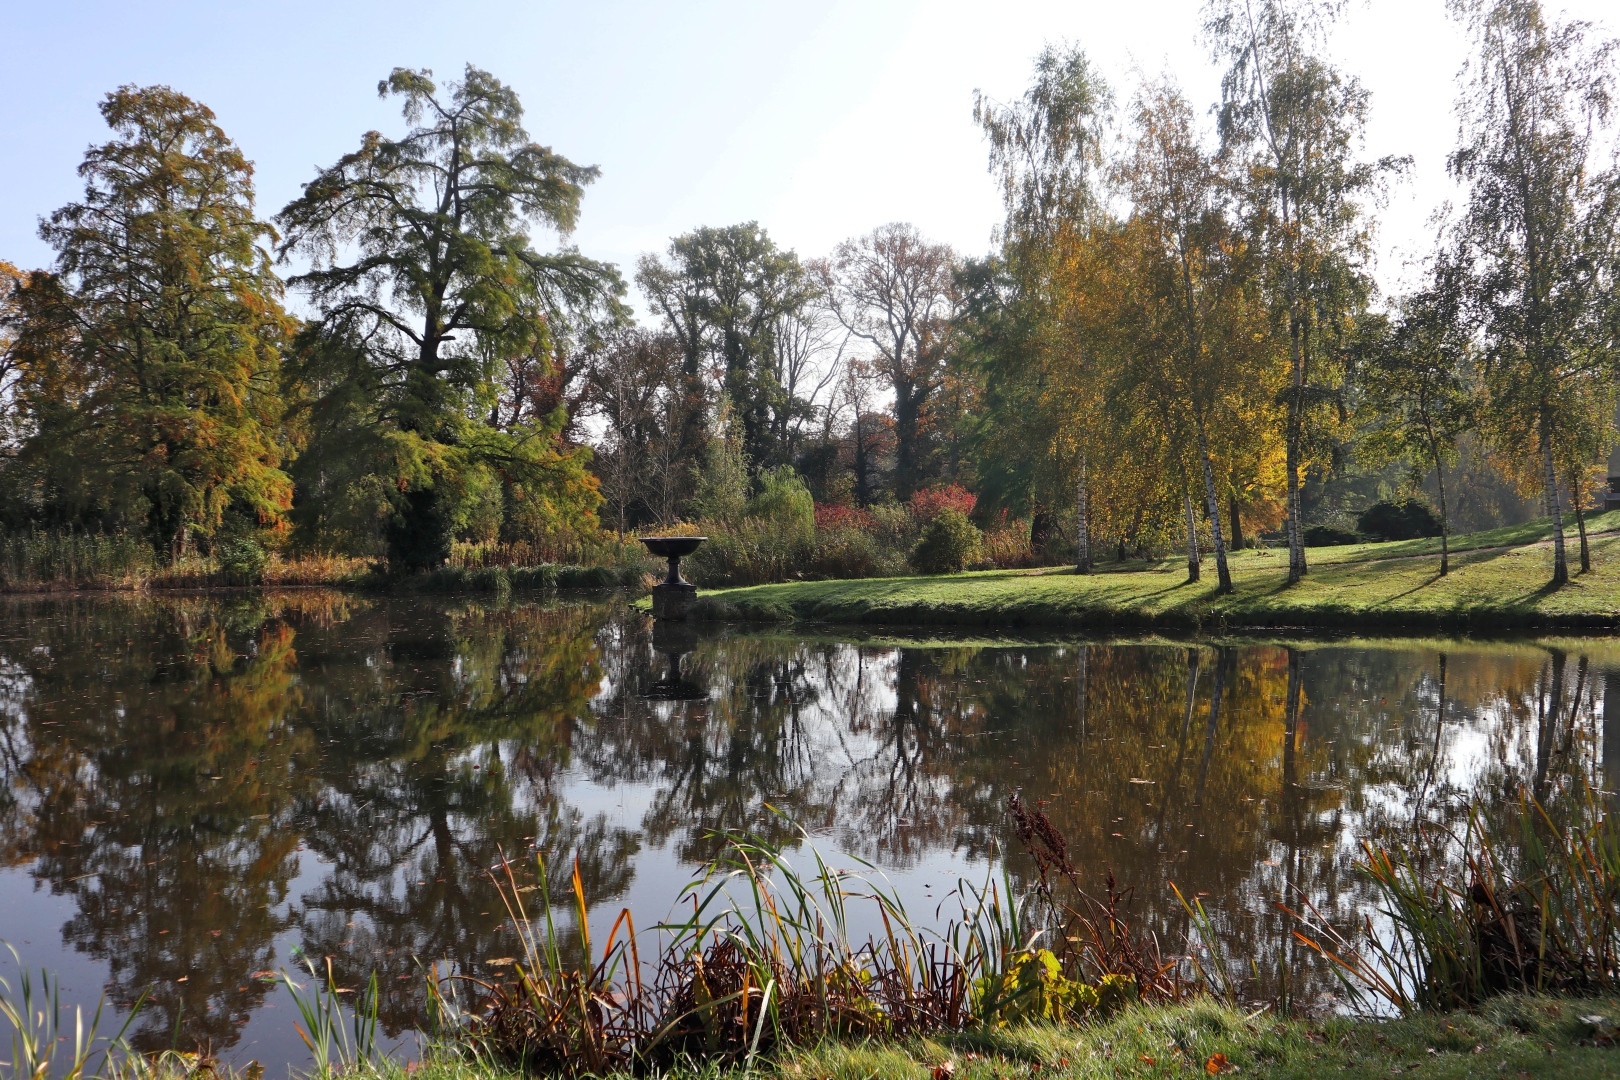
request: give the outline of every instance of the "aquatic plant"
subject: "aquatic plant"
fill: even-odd
[[[1381,901],[1376,916],[1365,915],[1358,933],[1334,929],[1305,898],[1300,913],[1284,907],[1301,922],[1294,937],[1329,961],[1354,1000],[1366,1005],[1384,1004],[1403,1012],[1471,1007],[1492,996],[1511,993],[1608,994],[1620,989],[1620,829],[1589,789],[1579,821],[1561,824],[1530,792],[1521,792],[1511,811],[1497,819],[1476,803],[1471,807],[1462,835],[1430,831],[1427,848],[1386,849],[1367,842],[1358,868],[1375,884]]]
[[[116,1048],[128,1049],[123,1037],[145,998],[136,1002],[118,1033],[110,1039],[98,1038],[106,997],[101,997],[87,1023],[81,1007],[74,1007],[71,1036],[63,1015],[60,980],[41,968],[37,984],[14,947],[5,943],[19,970],[16,988],[0,976],[0,1013],[12,1026],[8,1080],[92,1080],[101,1076]],[[98,1050],[100,1044],[101,1062],[95,1070],[89,1067]],[[58,1058],[65,1053],[66,1061],[59,1066]]]
[[[325,1072],[335,1067],[340,1071],[350,1071],[359,1066],[374,1063],[379,1057],[377,1034],[380,994],[377,976],[373,971],[367,984],[357,991],[337,986],[330,956],[325,959],[324,979],[312,960],[295,946],[292,957],[307,970],[310,980],[308,985],[298,983],[284,970],[274,977],[286,986],[302,1019],[302,1024],[295,1023],[295,1028],[311,1054],[318,1070]],[[346,1025],[340,994],[355,994]]]
[[[571,884],[580,962],[565,962],[552,910],[546,866],[537,860],[536,885],[521,885],[510,862],[497,883],[524,947],[513,981],[452,977],[474,988],[476,1001],[463,1011],[454,990],[435,989],[439,1015],[455,1018],[457,1040],[478,1058],[539,1072],[594,1073],[702,1060],[748,1064],[765,1054],[831,1037],[908,1037],[997,1027],[1034,1020],[1069,1021],[1105,1014],[1139,997],[1138,972],[1148,972],[1153,996],[1182,989],[1126,930],[1119,910],[1089,938],[1063,936],[1064,922],[1034,923],[1040,896],[1016,891],[1006,870],[980,884],[958,882],[959,913],[938,931],[913,922],[895,890],[872,865],[851,856],[855,869],[835,868],[810,844],[798,860],[754,832],[724,833],[720,852],[683,891],[675,907],[684,916],[655,927],[665,944],[644,966],[630,912],[621,911],[600,954],[594,950],[587,927],[587,902],[576,864]],[[873,908],[882,932],[859,942],[851,931],[853,906]],[[526,895],[538,905],[531,917]]]

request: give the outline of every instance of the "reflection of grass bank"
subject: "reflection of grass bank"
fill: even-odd
[[[646,569],[642,563],[584,566],[568,564],[449,566],[428,573],[406,576],[381,572],[372,559],[343,556],[263,554],[248,564],[233,564],[227,557],[192,555],[168,565],[159,565],[148,545],[122,536],[41,536],[0,538],[0,593],[177,591],[245,587],[282,588],[318,587],[376,592],[506,594],[515,591],[566,588],[608,588],[640,585]]]
[[[716,620],[766,621],[787,619],[896,626],[917,625],[1211,628],[1220,626],[1437,627],[1486,630],[1519,627],[1613,628],[1620,620],[1620,532],[1620,511],[1591,518],[1593,571],[1574,574],[1566,588],[1549,589],[1552,554],[1545,521],[1453,538],[1451,574],[1438,577],[1438,540],[1310,549],[1311,570],[1304,582],[1287,586],[1284,550],[1247,550],[1231,556],[1235,593],[1217,596],[1210,566],[1199,584],[1185,582],[1185,561],[1105,563],[1099,572],[1081,577],[1065,570],[995,571],[948,576],[792,583],[713,592],[700,603],[700,616]]]

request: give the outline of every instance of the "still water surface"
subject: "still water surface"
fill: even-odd
[[[63,977],[70,1001],[127,1003],[149,991],[132,1040],[147,1050],[179,1044],[281,1069],[305,1063],[287,994],[253,975],[287,966],[294,946],[331,959],[350,985],[375,970],[384,985],[383,1027],[408,1058],[423,1004],[421,964],[476,973],[516,950],[486,871],[507,854],[542,852],[559,868],[575,855],[601,931],[628,904],[644,927],[664,916],[723,828],[750,827],[790,841],[787,814],[826,852],[859,855],[887,871],[914,913],[932,917],[962,876],[980,880],[1016,842],[1004,820],[1007,793],[1045,801],[1077,864],[1136,888],[1136,916],[1172,949],[1187,928],[1167,883],[1204,897],[1233,959],[1261,978],[1257,991],[1321,997],[1331,982],[1294,945],[1272,901],[1303,892],[1329,917],[1348,924],[1373,898],[1354,866],[1362,840],[1403,844],[1421,824],[1458,824],[1471,796],[1503,803],[1523,783],[1553,802],[1620,786],[1620,724],[1604,725],[1604,699],[1620,695],[1620,644],[1604,639],[1529,641],[940,641],[709,629],[665,635],[615,601],[478,603],[374,600],[310,591],[266,596],[16,599],[0,603],[0,938]],[[1016,879],[1028,869],[1016,849],[1006,856]]]

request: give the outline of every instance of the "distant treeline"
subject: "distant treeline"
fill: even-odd
[[[114,137],[84,157],[85,196],[41,221],[57,264],[27,274],[0,263],[0,529],[141,537],[161,563],[220,548],[385,558],[397,572],[444,567],[458,543],[531,551],[537,561],[579,561],[627,550],[605,532],[704,527],[716,581],[1062,560],[1089,571],[1098,551],[1151,556],[1185,545],[1193,577],[1209,550],[1226,587],[1225,551],[1263,533],[1288,543],[1290,580],[1305,574],[1307,528],[1346,528],[1373,502],[1421,498],[1446,530],[1522,519],[1536,498],[1555,519],[1556,580],[1564,581],[1563,512],[1584,528],[1616,430],[1620,174],[1612,159],[1613,46],[1584,24],[1549,20],[1534,0],[1461,0],[1452,7],[1474,43],[1459,89],[1459,143],[1447,161],[1462,190],[1410,295],[1380,297],[1370,274],[1378,205],[1410,161],[1363,155],[1369,92],[1327,57],[1331,10],[1302,0],[1208,0],[1201,35],[1225,70],[1212,126],[1166,75],[1117,96],[1076,46],[1046,48],[1022,97],[972,103],[1007,210],[990,255],[967,259],[902,223],[883,225],[813,260],[779,247],[757,223],[699,228],[640,258],[632,275],[651,322],[631,322],[622,272],[566,243],[596,171],[531,141],[514,91],[477,67],[441,87],[428,72],[396,69],[378,88],[403,103],[403,131],[367,134],[267,222],[254,209],[251,166],[204,106],[167,87],[120,87],[101,106]],[[287,286],[303,297],[306,320],[283,307]]]

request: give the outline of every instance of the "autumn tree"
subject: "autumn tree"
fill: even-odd
[[[815,286],[794,252],[781,250],[756,221],[722,228],[704,227],[672,240],[665,256],[646,254],[639,262],[635,281],[682,349],[682,374],[688,400],[682,456],[696,462],[704,453],[706,415],[697,405],[711,399],[710,385],[728,398],[743,432],[743,447],[754,469],[785,463],[792,453],[779,439],[802,405],[779,381],[779,336],[784,320],[802,311],[815,295]]]
[[[927,448],[922,444],[924,409],[944,381],[957,299],[954,283],[955,257],[948,246],[928,243],[911,224],[893,223],[840,244],[829,261],[818,266],[822,286],[841,325],[871,349],[871,367],[894,396],[896,456],[893,492],[903,502],[926,481],[929,467]]]
[[[0,454],[9,457],[15,452],[15,441],[19,434],[16,429],[18,418],[17,386],[23,370],[23,360],[16,348],[17,337],[24,320],[22,291],[27,279],[23,273],[10,263],[0,261]]]
[[[1449,572],[1449,519],[1443,470],[1456,461],[1458,440],[1477,422],[1476,393],[1467,334],[1458,317],[1456,293],[1443,282],[1408,299],[1388,332],[1369,335],[1367,359],[1358,366],[1358,382],[1362,395],[1360,412],[1368,419],[1361,450],[1371,464],[1400,460],[1411,464],[1414,483],[1431,467],[1436,475],[1441,527],[1441,576]]]
[[[685,418],[679,413],[684,403],[680,378],[680,350],[672,335],[635,327],[620,331],[596,350],[587,375],[586,411],[601,421],[602,436],[593,466],[622,537],[627,527],[648,516],[662,523],[673,517],[676,494],[685,478],[678,475],[691,463],[679,460],[677,449]]]
[[[488,73],[468,65],[462,78],[439,89],[428,72],[398,68],[378,86],[380,97],[399,96],[409,129],[400,139],[367,132],[357,149],[321,171],[277,217],[285,233],[280,256],[307,258],[312,268],[292,279],[319,312],[319,322],[302,345],[300,372],[316,452],[301,479],[313,498],[345,502],[381,516],[390,562],[405,570],[442,565],[474,507],[499,490],[508,522],[529,531],[594,527],[595,485],[584,466],[589,452],[558,438],[566,417],[558,410],[496,422],[498,358],[534,352],[553,356],[558,326],[614,319],[622,286],[614,269],[565,246],[547,253],[537,249],[528,231],[536,224],[566,237],[577,221],[583,190],[598,174],[529,139],[517,93]],[[318,506],[311,519],[330,515]]]
[[[1191,106],[1173,85],[1152,83],[1143,86],[1133,102],[1134,144],[1117,169],[1121,186],[1131,201],[1132,213],[1118,245],[1129,276],[1129,287],[1121,290],[1120,330],[1129,340],[1121,345],[1118,384],[1109,397],[1122,404],[1155,406],[1179,457],[1197,477],[1212,538],[1220,593],[1232,590],[1223,528],[1216,456],[1246,420],[1245,403],[1269,384],[1263,356],[1257,357],[1252,278],[1245,245],[1229,215],[1229,184],[1201,143]],[[1191,575],[1197,577],[1196,548],[1190,548]],[[1189,505],[1187,530],[1194,532]]]
[[[1283,397],[1290,583],[1307,573],[1300,495],[1301,475],[1310,454],[1313,423],[1336,398],[1344,370],[1335,337],[1365,307],[1372,288],[1366,269],[1371,240],[1366,203],[1378,195],[1385,177],[1403,163],[1396,159],[1358,160],[1370,97],[1362,86],[1323,58],[1323,35],[1337,6],[1308,0],[1208,0],[1204,32],[1217,58],[1226,64],[1219,115],[1224,152],[1245,181],[1241,189],[1245,214],[1271,299],[1279,350],[1287,355],[1290,375]]]
[[[1037,522],[1044,507],[1073,497],[1077,518],[1076,569],[1083,573],[1091,570],[1090,457],[1101,446],[1097,411],[1101,400],[1085,305],[1072,286],[1087,279],[1074,268],[1092,264],[1094,231],[1109,224],[1102,184],[1104,132],[1112,100],[1109,88],[1080,48],[1047,46],[1036,58],[1032,82],[1018,100],[1004,104],[976,92],[973,114],[989,145],[989,168],[1000,184],[1006,214],[999,259],[968,273],[965,320],[986,396],[977,434],[979,479],[1005,504],[1028,504]]]
[[[14,333],[5,354],[14,382],[9,391],[22,499],[37,519],[58,525],[137,524],[174,559],[184,554],[194,536],[213,537],[223,528],[248,533],[279,528],[292,488],[280,465],[293,452],[280,433],[279,354],[292,329],[266,247],[276,234],[254,215],[252,167],[204,106],[169,88],[125,86],[107,96],[99,108],[115,138],[88,151],[80,169],[85,195],[43,220],[39,233],[58,252],[54,273],[35,273],[10,288]]]
[[[1501,458],[1521,463],[1519,477],[1542,488],[1553,525],[1554,586],[1568,580],[1558,465],[1576,447],[1595,456],[1607,449],[1614,391],[1615,234],[1620,210],[1620,177],[1614,167],[1599,169],[1593,161],[1614,90],[1614,44],[1592,42],[1590,26],[1576,22],[1549,23],[1536,0],[1481,0],[1454,5],[1473,36],[1476,54],[1461,101],[1461,143],[1448,162],[1453,176],[1468,188],[1467,202],[1453,230],[1451,256],[1462,273],[1466,314],[1483,339],[1481,361],[1487,393],[1485,427]],[[1601,437],[1581,439],[1593,416],[1602,416]]]

